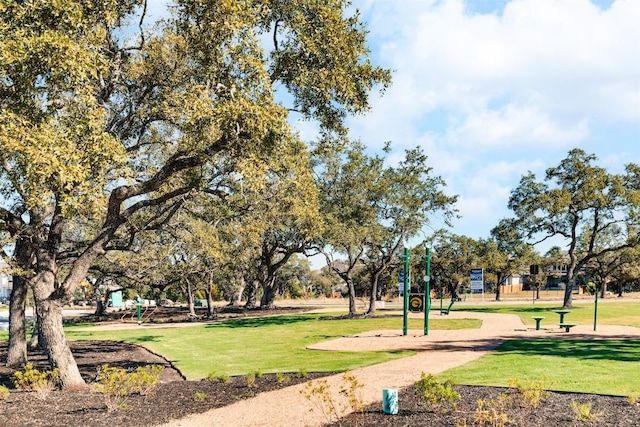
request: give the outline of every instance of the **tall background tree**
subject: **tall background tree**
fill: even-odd
[[[273,2],[258,1],[176,0],[173,17],[159,23],[151,33],[143,29],[145,0],[58,1],[36,0],[22,2],[0,0],[0,185],[4,200],[0,209],[0,227],[14,243],[4,254],[16,267],[17,283],[31,287],[35,297],[41,343],[51,366],[59,369],[63,387],[84,385],[62,330],[62,309],[98,259],[109,251],[124,249],[132,236],[146,229],[131,224],[153,224],[155,219],[175,212],[172,207],[195,192],[205,190],[217,175],[216,163],[229,162],[233,174],[251,173],[290,142],[286,108],[274,99],[274,85],[289,91],[294,108],[306,118],[318,120],[325,133],[344,132],[343,120],[347,114],[367,111],[369,90],[376,84],[387,85],[390,73],[371,64],[365,44],[365,31],[357,16],[347,12],[348,2],[339,0]],[[92,225],[83,239],[69,240],[71,219],[81,217]],[[275,44],[266,50],[261,41],[268,36]],[[137,34],[132,34],[131,22],[140,22]],[[23,343],[12,339],[10,346],[22,347]],[[13,327],[12,338],[21,330]]]
[[[533,248],[524,241],[519,234],[514,220],[510,219],[502,219],[499,224],[490,231],[490,238],[486,240],[481,240],[479,248],[481,260],[486,272],[495,276],[496,290],[496,301],[501,300],[501,288],[508,278],[516,274],[521,274],[527,271],[528,267],[533,257]]]
[[[478,267],[479,257],[479,241],[465,236],[454,234],[446,230],[439,230],[427,239],[427,246],[432,248],[431,266],[432,278],[433,282],[431,287],[441,294],[449,294],[453,300],[457,298],[463,287],[469,284],[470,278],[470,269]]]
[[[363,267],[363,260],[366,254],[369,235],[377,224],[377,213],[376,208],[382,196],[377,190],[376,185],[383,171],[383,159],[378,156],[373,157],[366,154],[364,146],[358,142],[347,143],[343,151],[326,151],[317,168],[317,180],[321,198],[321,211],[326,225],[324,234],[318,244],[318,250],[325,255],[328,267],[346,284],[349,301],[349,316],[357,315],[355,296],[354,275],[357,269]],[[339,256],[342,262],[337,262]]]
[[[357,267],[362,266],[368,273],[369,285],[367,290],[370,296],[369,307],[366,314],[375,315],[375,303],[379,281],[397,261],[399,248],[425,226],[429,224],[430,216],[440,212],[447,221],[452,215],[456,197],[446,195],[443,190],[445,183],[440,177],[433,175],[426,156],[420,148],[406,150],[404,158],[396,165],[384,165],[387,159],[382,155],[369,156],[361,143],[356,142],[346,146],[344,152],[327,153],[319,169],[319,184],[322,200],[322,212],[326,222],[326,231],[321,251],[325,254],[328,264],[344,281],[349,293],[349,315],[356,315],[355,297],[356,291],[353,279]],[[345,263],[335,263],[333,256],[342,256],[347,258]]]
[[[568,264],[568,281],[565,291],[563,307],[572,307],[572,294],[577,273],[592,260],[610,253],[638,246],[639,242],[638,229],[639,222],[638,211],[640,207],[638,191],[638,167],[632,164],[628,165],[624,174],[610,174],[606,169],[593,164],[596,160],[596,155],[588,155],[580,149],[573,149],[558,166],[547,169],[543,181],[537,181],[535,175],[530,172],[523,176],[517,188],[512,191],[509,202],[509,208],[514,211],[519,229],[526,238],[535,243],[541,242],[558,235],[567,241]],[[614,228],[618,230],[619,238],[608,245],[599,246],[600,237]],[[585,243],[579,248],[580,241]]]
[[[457,196],[448,196],[443,191],[446,184],[441,177],[433,175],[433,170],[428,164],[428,158],[420,148],[405,150],[405,157],[395,166],[387,166],[374,184],[378,193],[376,206],[377,220],[367,235],[367,251],[363,262],[369,272],[370,286],[369,285],[370,299],[367,314],[374,315],[380,280],[400,259],[400,251],[406,241],[415,236],[424,227],[429,226],[433,216],[438,215],[448,223],[455,213],[453,206],[457,199]]]

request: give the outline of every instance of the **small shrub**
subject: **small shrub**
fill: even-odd
[[[196,391],[195,394],[195,399],[199,401],[202,401],[208,399],[208,394],[204,392]]]
[[[573,401],[571,403],[571,408],[577,420],[582,421],[593,421],[603,415],[603,411],[594,411],[592,407],[592,402],[580,403]]]
[[[358,382],[357,378],[353,375],[346,372],[343,376],[343,380],[345,384],[341,388],[340,393],[347,398],[349,412],[351,419],[351,426],[358,426],[360,420],[364,425],[364,404],[358,390],[364,387],[364,385]]]
[[[301,394],[309,401],[322,413],[326,420],[330,423],[335,420],[339,419],[338,407],[330,392],[330,386],[325,378],[320,380],[307,382],[303,390],[301,390]]]
[[[210,372],[205,379],[205,380],[214,382],[227,383],[230,379],[229,375],[225,374],[215,374],[214,372]]]
[[[256,370],[254,373],[255,377],[258,378],[263,378],[264,376],[264,372],[261,370]]]
[[[433,375],[422,372],[421,377],[415,384],[417,396],[421,399],[423,404],[432,408],[437,412],[441,411],[446,412],[450,412],[455,410],[460,399],[460,395],[453,389],[450,381],[440,383]]]
[[[305,369],[303,368],[299,370],[298,375],[301,378],[307,378],[308,374],[308,371]]]
[[[5,386],[4,385],[0,385],[0,400],[5,400],[9,397],[10,393],[9,389]]]
[[[281,372],[277,372],[276,375],[276,382],[279,384],[286,383],[290,381],[291,380],[290,376],[285,374]]]
[[[473,419],[474,425],[481,426],[503,427],[512,421],[508,416],[507,411],[511,403],[511,398],[503,393],[495,399],[491,400],[478,399]]]
[[[633,392],[635,393],[631,393],[628,397],[628,400],[630,405],[636,405],[640,400],[640,392]]]
[[[547,379],[543,378],[542,380],[525,384],[521,384],[518,379],[513,379],[508,381],[508,385],[516,389],[517,391],[518,401],[521,407],[531,410],[535,409],[539,406],[541,402],[548,398],[551,394],[546,389],[546,383]]]
[[[313,404],[315,408],[319,410],[330,424],[331,423],[339,420],[341,413],[346,412],[352,417],[350,426],[364,425],[364,405],[358,391],[363,385],[359,383],[355,377],[347,372],[343,377],[344,384],[340,390],[340,394],[346,397],[347,403],[341,406],[337,401],[326,379],[322,379],[308,382],[305,387],[301,392],[305,398]]]
[[[245,376],[246,387],[251,388],[255,386],[256,378],[256,377],[255,373],[250,373]]]
[[[34,368],[31,363],[27,363],[22,371],[18,371],[13,374],[12,379],[14,384],[17,389],[26,390],[35,392],[37,397],[42,400],[46,399],[49,395],[51,391],[55,390],[60,383],[58,370],[56,369],[49,371],[40,371]]]
[[[130,395],[135,394],[145,395],[157,384],[160,374],[164,368],[162,365],[147,365],[143,367],[138,367],[134,372],[128,372],[124,369],[103,365],[100,369],[98,377],[98,387],[104,396],[106,404],[109,410],[113,410],[127,407],[126,401]]]

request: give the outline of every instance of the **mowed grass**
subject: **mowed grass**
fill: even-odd
[[[395,329],[402,333],[402,316],[365,319],[319,320],[324,314],[301,314],[268,317],[239,319],[205,325],[174,328],[146,328],[116,331],[93,331],[89,328],[67,328],[66,333],[69,340],[119,340],[140,344],[172,361],[188,379],[204,378],[210,375],[241,375],[258,371],[265,373],[272,372],[338,372],[383,362],[415,354],[411,351],[345,352],[308,350],[305,346],[325,340],[372,330]],[[429,330],[446,329],[479,328],[482,322],[472,319],[430,319]],[[423,319],[409,319],[409,329],[423,329]]]
[[[526,304],[514,304],[492,303],[492,304],[468,306],[460,305],[455,305],[452,311],[514,314],[520,316],[526,325],[536,325],[531,316],[544,316],[541,326],[550,325],[558,326],[559,314],[552,312],[561,308],[559,304],[544,303]],[[605,300],[598,303],[597,324],[618,325],[640,327],[640,300],[632,301],[621,301]],[[565,317],[565,322],[586,325],[594,325],[594,302],[585,303],[577,301]]]
[[[637,365],[640,360],[640,342],[623,340],[587,340],[536,339],[532,340],[515,340],[504,343],[492,353],[466,365],[445,372],[440,376],[460,384],[490,385],[505,386],[511,378],[523,381],[538,381],[546,378],[547,388],[554,390],[619,395],[628,395],[640,392],[640,372]],[[545,316],[541,327],[558,327],[559,315],[552,311],[562,308],[557,304],[544,303],[526,304],[513,304],[493,303],[480,306],[455,306],[456,310],[462,312],[480,312],[514,314],[520,316],[525,324],[535,326],[534,316]],[[610,301],[599,301],[597,325],[620,325],[640,327],[640,301]],[[578,324],[593,325],[595,303],[576,302],[569,314],[565,315],[565,322]]]
[[[517,340],[505,342],[492,353],[466,365],[443,372],[438,378],[447,379],[458,384],[507,386],[510,379],[518,379],[520,383],[535,382],[545,380],[546,389],[554,390],[627,396],[640,394],[640,372],[637,365],[640,360],[640,342],[623,340],[575,340],[539,339],[537,340]]]

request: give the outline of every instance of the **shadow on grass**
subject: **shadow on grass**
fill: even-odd
[[[590,359],[620,361],[637,362],[640,358],[640,342],[623,340],[547,340],[541,339],[539,340],[518,340],[508,341],[502,344],[496,349],[496,353],[502,353],[530,355],[543,355],[584,359]]]
[[[129,341],[134,342],[157,342],[162,340],[163,338],[153,335],[144,335],[146,336],[133,337],[129,339]]]
[[[317,316],[311,315],[277,315],[275,316],[271,316],[250,318],[226,320],[222,322],[209,324],[205,328],[250,328],[272,326],[289,325],[304,322],[311,322],[317,320]]]
[[[507,308],[497,307],[464,307],[457,309],[454,307],[451,311],[462,312],[497,313],[499,314],[504,313],[508,314],[527,313],[551,313],[555,310],[561,310],[562,306],[554,307],[546,307],[525,306],[521,307],[511,307]],[[569,310],[572,311],[578,311],[587,309],[589,307],[574,307]],[[590,310],[594,310],[591,306]]]

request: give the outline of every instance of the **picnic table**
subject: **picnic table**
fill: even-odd
[[[564,324],[564,318],[566,314],[570,313],[570,310],[565,309],[562,309],[558,310],[552,310],[556,313],[559,314],[560,318],[559,324]]]
[[[542,320],[546,317],[542,316],[532,316],[532,320],[533,318],[536,322],[536,330],[540,330],[541,319]]]
[[[568,333],[572,327],[576,326],[576,324],[564,323],[560,323],[560,325],[558,325],[562,328],[565,328],[565,331]]]

